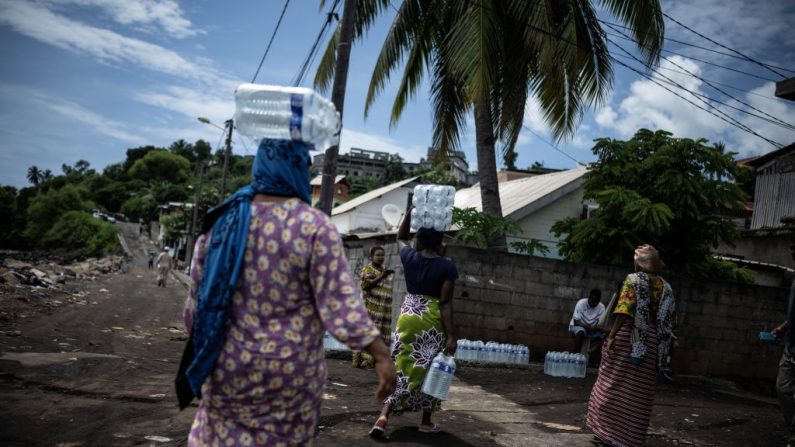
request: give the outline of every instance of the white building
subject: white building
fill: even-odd
[[[331,220],[337,227],[340,234],[382,232],[389,229],[382,215],[382,210],[385,205],[390,204],[397,206],[400,210],[405,210],[407,205],[409,196],[417,182],[418,177],[413,177],[374,190],[357,197],[339,206],[332,209]]]
[[[517,252],[509,244],[534,239],[543,243],[550,250],[548,255],[536,254],[550,258],[561,259],[557,244],[559,239],[552,235],[550,229],[555,222],[567,217],[579,218],[588,212],[588,208],[583,202],[585,168],[574,169],[529,177],[500,183],[499,187],[503,216],[516,222],[523,232],[519,235],[508,235],[507,240],[510,252]],[[456,194],[454,207],[482,210],[479,183],[472,187],[460,190]]]

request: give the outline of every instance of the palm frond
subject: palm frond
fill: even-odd
[[[660,52],[664,44],[664,21],[659,0],[601,0],[601,4],[630,29],[630,33],[637,43],[638,50],[645,59],[646,65],[655,66],[659,61]]]
[[[339,24],[331,36],[324,52],[318,64],[313,83],[314,87],[319,91],[324,93],[329,91],[333,81],[336,65],[336,50],[339,39],[340,28]]]

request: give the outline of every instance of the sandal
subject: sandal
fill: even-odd
[[[385,418],[383,416],[378,418],[369,432],[369,436],[374,439],[381,439],[385,438],[385,423],[383,427],[379,425],[379,421]]]
[[[421,425],[419,426],[418,431],[424,433],[437,433],[441,432],[441,428],[437,425],[434,424],[433,426]]]

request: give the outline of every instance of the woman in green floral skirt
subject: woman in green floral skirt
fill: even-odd
[[[442,350],[447,355],[454,355],[458,341],[454,331],[452,303],[454,284],[458,274],[455,264],[448,258],[443,257],[442,233],[432,229],[422,228],[417,232],[416,250],[409,245],[409,216],[408,212],[398,230],[397,241],[406,281],[407,294],[402,304],[392,346],[392,355],[398,375],[395,392],[385,400],[381,414],[370,431],[370,437],[379,438],[384,436],[389,416],[392,412],[413,411],[422,411],[422,419],[418,431],[426,433],[438,433],[441,429],[431,421],[432,413],[440,409],[440,401],[421,392],[421,387],[433,359]]]

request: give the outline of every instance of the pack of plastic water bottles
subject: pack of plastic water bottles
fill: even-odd
[[[323,336],[323,345],[325,350],[351,350],[348,346],[343,343],[339,342],[334,336],[327,332]]]
[[[339,114],[333,104],[309,88],[253,84],[242,84],[235,91],[236,112],[234,118],[234,123],[241,134],[258,141],[264,138],[298,140],[314,145],[316,149],[323,149],[339,143],[339,133],[340,123]]]
[[[465,339],[458,340],[457,357],[461,360],[466,360],[486,362],[513,364],[527,364],[529,361],[529,348],[523,345],[505,344],[491,341],[485,342],[479,340],[473,341]]]
[[[550,352],[545,355],[544,370],[545,374],[556,377],[577,378],[584,378],[586,374],[587,362],[587,358],[584,354],[564,352]]]
[[[440,352],[436,356],[432,361],[431,365],[425,378],[422,385],[421,391],[425,394],[429,395],[441,400],[446,400],[456,367],[455,362],[453,357]]]
[[[418,185],[415,187],[412,201],[414,208],[411,212],[411,230],[416,231],[420,228],[430,228],[440,231],[446,231],[452,224],[452,210],[455,198],[455,188],[451,186],[441,185]]]

